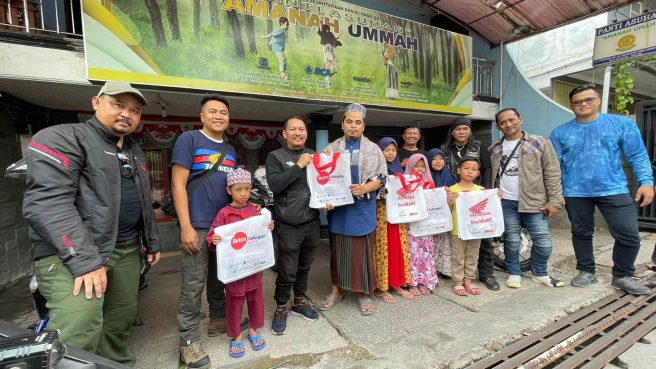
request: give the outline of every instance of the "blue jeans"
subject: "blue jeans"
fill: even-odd
[[[548,227],[548,222],[544,218],[542,213],[520,213],[518,210],[518,201],[503,199],[501,200],[505,225],[504,242],[504,249],[507,272],[512,275],[521,275],[520,262],[519,263],[521,233],[522,223],[527,229],[532,239],[533,243],[531,254],[531,269],[534,276],[548,276],[547,263],[552,251],[552,243]]]
[[[595,206],[599,209],[607,223],[611,234],[615,240],[612,257],[613,263],[612,274],[616,277],[633,276],[635,271],[634,264],[641,246],[636,210],[636,204],[629,193],[616,195],[593,197],[565,197],[566,207],[572,227],[572,241],[577,261],[577,270],[595,273],[595,262],[593,250],[594,218]]]

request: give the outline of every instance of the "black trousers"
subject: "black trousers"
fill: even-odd
[[[290,291],[293,287],[294,297],[303,297],[307,289],[309,272],[313,261],[315,252],[320,242],[320,224],[318,221],[306,225],[296,226],[285,225],[280,222],[276,224],[276,233],[278,253],[277,254],[277,262],[278,272],[274,297],[275,300],[278,305],[285,305],[290,299]]]
[[[494,262],[493,247],[489,239],[481,239],[480,251],[479,252],[478,269],[479,279],[482,280],[488,277],[494,277],[493,273],[494,271]]]
[[[641,245],[636,210],[636,203],[628,193],[624,194],[595,197],[565,197],[567,213],[572,227],[572,241],[577,261],[577,270],[595,273],[596,268],[593,248],[594,218],[595,206],[599,209],[606,222],[615,241],[612,254],[613,264],[612,273],[614,277],[633,276],[635,271],[635,262]]]
[[[217,278],[217,267],[216,252],[209,251],[208,256],[208,270],[206,286],[207,302],[208,300],[210,318],[217,319],[224,319],[226,316],[226,302],[225,285]]]

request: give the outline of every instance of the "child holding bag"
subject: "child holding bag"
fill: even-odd
[[[444,155],[443,151],[437,148],[427,151],[427,158],[430,165],[430,171],[435,187],[447,187],[447,195],[449,192],[449,187],[455,184],[456,182],[445,164]],[[452,277],[451,256],[450,233],[449,231],[432,236],[435,247],[435,255],[436,267],[439,277],[445,276]]]
[[[239,280],[225,284],[227,333],[230,339],[229,355],[234,358],[242,357],[245,353],[244,342],[241,331],[240,324],[244,302],[246,299],[248,306],[248,312],[250,323],[248,339],[253,350],[259,350],[265,348],[266,342],[262,336],[256,330],[264,326],[264,311],[262,287],[262,271]],[[251,173],[243,169],[238,169],[227,173],[227,191],[233,201],[220,210],[214,220],[205,239],[212,248],[221,242],[221,237],[213,233],[216,227],[237,222],[250,217],[259,215],[259,209],[255,206],[248,203],[251,187]],[[268,226],[269,230],[273,230],[274,225],[272,220]]]
[[[453,205],[459,192],[479,191],[486,189],[474,183],[474,180],[478,177],[480,164],[477,158],[473,157],[464,157],[458,162],[457,173],[460,178],[458,183],[450,187],[450,190],[453,195],[449,197],[449,203],[452,207],[453,221],[453,228],[451,238],[451,250],[452,254],[451,258],[453,277],[453,288],[454,292],[457,296],[476,295],[480,294],[480,288],[473,283],[478,262],[480,243],[481,239],[465,240],[458,237],[458,226],[457,211]],[[498,196],[502,198],[502,193],[499,189]]]
[[[435,261],[435,247],[432,236],[415,237],[408,233],[408,239],[410,262],[410,273],[412,286],[409,290],[414,296],[423,295],[428,295],[438,286],[442,287],[444,282],[438,279]],[[423,177],[423,184],[428,183],[434,185],[429,169],[428,161],[424,155],[420,154],[413,154],[408,160],[406,165],[405,174],[417,173]]]

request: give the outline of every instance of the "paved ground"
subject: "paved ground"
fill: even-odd
[[[523,288],[516,290],[507,289],[503,284],[507,275],[499,270],[496,274],[503,287],[500,292],[484,290],[480,296],[457,297],[452,293],[449,282],[435,294],[410,301],[399,298],[396,304],[387,304],[375,299],[375,315],[367,317],[360,316],[355,299],[351,294],[333,309],[323,313],[319,321],[311,322],[290,315],[287,335],[275,337],[268,328],[275,304],[272,299],[275,275],[270,271],[265,272],[264,284],[266,323],[263,332],[268,342],[264,350],[255,352],[249,349],[242,359],[230,359],[227,354],[228,343],[225,337],[204,337],[202,341],[217,368],[460,368],[578,309],[614,292],[609,286],[610,264],[612,239],[607,232],[598,231],[595,240],[600,282],[587,290],[569,286],[555,289],[532,284],[530,278],[523,278]],[[138,358],[137,368],[173,368],[177,367],[178,345],[175,314],[180,281],[179,256],[173,253],[166,256],[148,275],[151,284],[141,295],[140,310],[145,325],[135,328],[130,342],[132,350]],[[22,283],[0,294],[0,316],[24,327],[34,320],[26,284]],[[575,264],[568,229],[552,230],[554,250],[550,265],[553,275],[568,281],[575,273]],[[319,251],[312,271],[308,297],[317,303],[329,290],[328,248],[325,242]],[[651,332],[651,345],[644,343],[637,344],[622,356],[632,369],[650,368],[656,357],[656,333]],[[656,234],[645,233],[638,264],[648,263],[656,240]],[[205,333],[207,319],[203,319],[201,328]]]

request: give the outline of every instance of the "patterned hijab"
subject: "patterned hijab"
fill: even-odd
[[[446,167],[446,162],[443,169],[439,171],[435,171],[431,166],[429,166],[431,173],[433,181],[436,187],[451,186],[455,184],[456,182],[454,178]],[[438,154],[444,158],[444,152],[439,149],[435,148],[427,151],[427,159],[430,164]]]
[[[406,165],[405,174],[411,174],[416,164],[421,160],[423,160],[426,169],[422,174],[425,182],[433,182],[430,171],[428,162],[425,156],[421,154],[413,154],[408,160]]]
[[[401,165],[397,154],[396,158],[391,162],[387,162],[387,166],[388,174],[391,175],[399,173],[403,173],[403,169]],[[393,138],[389,137],[383,137],[378,143],[378,145],[383,152],[392,143],[398,151],[398,144]]]

